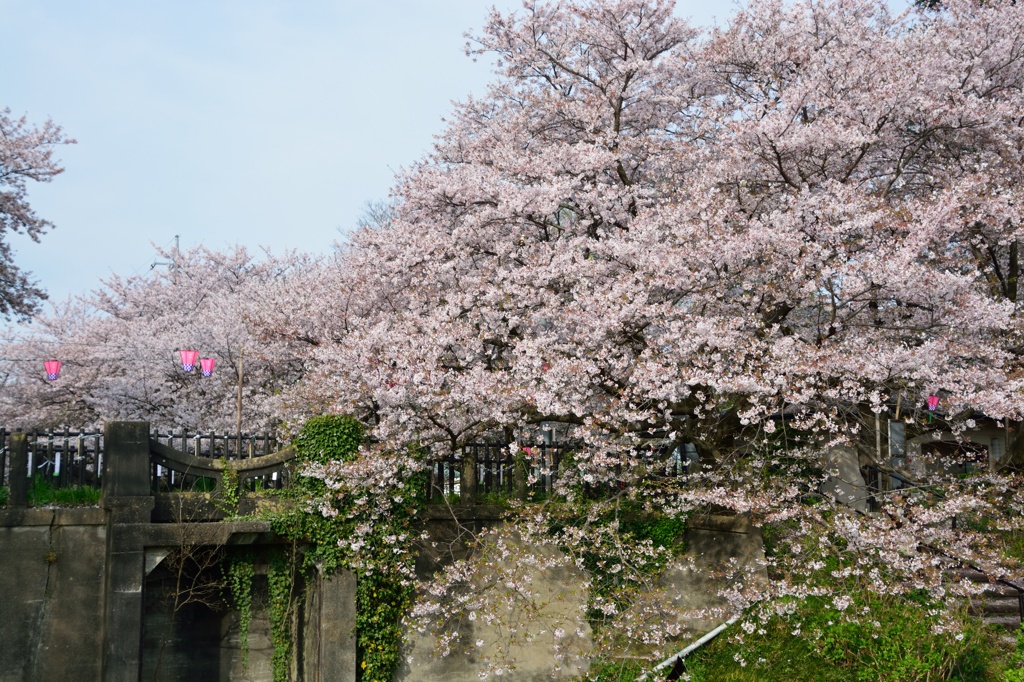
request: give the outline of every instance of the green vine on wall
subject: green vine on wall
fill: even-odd
[[[222,465],[221,485],[211,499],[216,507],[229,518],[237,518],[241,496],[240,477],[237,469],[232,462],[222,457],[219,461]]]
[[[299,471],[288,494],[296,501],[293,508],[273,515],[270,520],[275,533],[307,546],[298,568],[306,579],[320,572],[324,577],[341,570],[352,570],[356,575],[356,608],[357,670],[363,682],[390,682],[399,663],[402,638],[401,622],[413,601],[413,520],[424,502],[425,478],[418,467],[415,471],[402,469],[395,485],[384,491],[344,483],[340,490],[329,489],[321,477],[303,474],[304,466],[327,468],[338,462],[356,463],[364,432],[358,421],[348,416],[324,415],[309,420],[293,443],[300,456]],[[281,668],[275,663],[275,681],[284,680],[289,653],[287,636],[280,645],[275,641],[275,662],[280,655]],[[276,588],[277,578],[271,578],[271,610],[275,599],[286,605],[285,593],[290,593],[282,577]],[[279,618],[286,627],[289,613],[283,609],[277,616],[271,613],[271,619]]]
[[[271,628],[271,638],[273,647],[272,666],[274,682],[286,682],[291,654],[291,638],[290,625],[294,592],[295,558],[295,544],[290,554],[280,549],[272,553],[268,570],[268,603],[267,610]]]
[[[247,551],[230,556],[226,564],[226,581],[232,602],[239,613],[239,635],[241,646],[241,654],[243,667],[248,665],[249,647],[248,634],[252,619],[252,587],[254,575],[253,557]]]

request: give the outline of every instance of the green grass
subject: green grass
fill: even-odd
[[[842,612],[835,609],[831,599],[812,597],[798,603],[795,612],[787,616],[774,616],[764,623],[748,616],[746,620],[757,625],[752,633],[745,633],[738,624],[686,660],[692,682],[912,682],[917,681],[980,682],[1001,680],[1001,645],[995,633],[983,631],[980,625],[965,616],[961,619],[963,638],[957,639],[950,634],[932,632],[935,622],[926,599],[910,599],[862,593],[855,596],[852,605]]]
[[[1006,668],[1003,672],[1000,682],[1024,682],[1024,624],[1017,630],[1016,637],[1016,646],[1015,651],[1008,656],[1006,662]]]
[[[29,506],[35,507],[48,506],[95,506],[99,504],[101,491],[97,488],[81,486],[74,486],[66,488],[56,488],[53,482],[42,476],[37,476],[32,478],[32,484],[29,490]]]
[[[43,476],[33,477],[28,493],[28,502],[30,507],[57,506],[95,506],[99,504],[101,490],[97,488],[74,486],[66,488],[56,488],[52,482]],[[6,507],[9,497],[9,487],[0,487],[0,508]]]
[[[643,673],[643,667],[639,662],[628,660],[600,660],[592,663],[587,675],[580,679],[589,682],[632,682]],[[653,679],[660,680],[660,676]]]

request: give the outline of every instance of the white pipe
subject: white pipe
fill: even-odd
[[[652,669],[652,673],[672,665],[678,660],[684,658],[690,653],[699,648],[708,642],[729,626],[736,622],[739,618],[738,614],[728,620],[689,645],[681,651],[665,660],[660,663]],[[637,678],[635,682],[645,682],[648,678],[646,673]]]

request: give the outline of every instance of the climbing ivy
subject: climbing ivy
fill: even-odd
[[[349,416],[339,415],[319,415],[308,420],[292,444],[304,461],[325,464],[331,461],[353,461],[363,440],[363,427],[357,420]]]
[[[267,608],[271,629],[271,637],[273,646],[272,665],[274,682],[287,682],[287,678],[291,652],[291,635],[289,627],[294,589],[295,547],[293,543],[291,555],[284,549],[278,549],[271,554],[268,572],[268,604]]]
[[[226,582],[232,603],[239,614],[239,634],[243,667],[247,666],[249,653],[248,634],[252,619],[252,586],[254,574],[253,557],[247,552],[240,552],[229,556],[226,565]]]
[[[220,458],[222,469],[221,485],[210,498],[216,508],[224,514],[228,519],[237,517],[241,498],[241,490],[238,470],[233,463],[225,458]]]
[[[329,489],[322,478],[324,469],[339,463],[356,463],[364,432],[358,421],[348,416],[325,415],[309,420],[293,443],[299,455],[298,470],[289,492],[295,503],[290,509],[274,514],[270,520],[275,533],[307,546],[297,566],[304,577],[311,578],[316,570],[327,576],[340,570],[352,570],[357,577],[356,602],[357,663],[360,677],[364,682],[390,682],[398,665],[402,638],[401,620],[411,605],[413,597],[412,523],[424,500],[425,478],[417,471],[402,469],[395,485],[384,490],[346,482],[340,490]],[[275,656],[286,662],[289,652],[285,643],[279,647],[275,639]],[[278,587],[271,586],[271,603],[276,589],[283,604],[286,588],[283,576]],[[275,681],[279,679],[275,662]]]

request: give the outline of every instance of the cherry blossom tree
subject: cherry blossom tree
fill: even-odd
[[[27,181],[48,182],[64,170],[53,157],[54,145],[75,143],[61,132],[61,128],[49,120],[37,128],[29,126],[26,117],[12,118],[10,109],[0,109],[0,314],[8,320],[12,317],[27,318],[38,309],[39,302],[46,298],[45,292],[29,279],[28,275],[14,264],[10,246],[5,236],[9,232],[24,233],[36,242],[52,226],[50,222],[38,216],[27,201]]]
[[[360,230],[310,291],[319,308],[288,323],[263,322],[289,339],[307,339],[314,371],[290,392],[291,407],[353,411],[368,422],[381,449],[428,443],[437,454],[486,437],[531,441],[542,424],[556,424],[575,447],[573,462],[559,473],[565,500],[580,488],[612,481],[619,492],[677,516],[699,509],[729,509],[768,524],[795,523],[797,538],[818,532],[828,547],[852,550],[851,569],[880,591],[926,586],[942,594],[941,560],[918,552],[921,542],[975,562],[1000,577],[1016,569],[985,535],[949,523],[958,514],[988,515],[1004,531],[1020,527],[1020,478],[1004,470],[955,480],[930,470],[932,493],[885,498],[881,517],[833,516],[835,504],[819,493],[829,472],[822,453],[845,443],[876,464],[875,415],[909,420],[909,435],[965,430],[981,414],[1021,433],[1021,314],[1017,300],[1024,150],[1024,9],[1014,2],[954,0],[937,13],[913,9],[896,16],[880,1],[758,2],[739,11],[727,26],[701,34],[673,16],[671,2],[656,0],[529,2],[516,14],[493,13],[469,50],[497,57],[497,76],[484,96],[460,103],[429,157],[406,171],[395,188],[388,224]],[[685,442],[696,445],[702,469],[684,481],[654,483],[644,478],[652,453],[678,453]],[[808,590],[806,584],[780,577],[771,586],[736,594],[737,603]],[[925,396],[941,396],[940,420],[923,419]],[[563,533],[559,545],[570,552],[574,541]]]
[[[242,430],[247,432],[274,429],[280,424],[274,404],[278,391],[301,376],[302,366],[285,342],[259,338],[249,324],[271,292],[310,265],[311,259],[296,255],[255,258],[241,247],[217,252],[200,247],[186,252],[158,250],[158,257],[167,263],[142,276],[112,277],[90,294],[54,307],[50,314],[36,316],[33,325],[3,348],[7,359],[1,403],[2,422],[10,426],[80,426],[118,419],[150,420],[157,428],[180,428],[236,432],[238,376],[242,373]],[[197,367],[191,374],[183,371],[178,351],[191,348],[216,361],[212,377],[203,377]],[[60,380],[48,382],[40,369],[42,360],[51,357],[64,361]]]
[[[492,15],[478,49],[498,53],[502,69],[486,98],[461,104],[433,155],[407,173],[397,188],[392,224],[353,235],[334,284],[342,293],[319,317],[324,380],[311,391],[362,411],[388,438],[460,442],[497,429],[549,422],[572,424],[578,437],[615,441],[660,430],[716,459],[775,423],[785,408],[804,426],[855,434],[865,410],[886,410],[901,391],[915,402],[939,390],[950,413],[972,408],[995,418],[1019,419],[1016,286],[1020,185],[1019,48],[1012,7],[952,7],[941,15],[892,16],[883,4],[843,2],[791,7],[761,3],[703,39],[672,16],[666,2],[529,4],[524,16]]]

